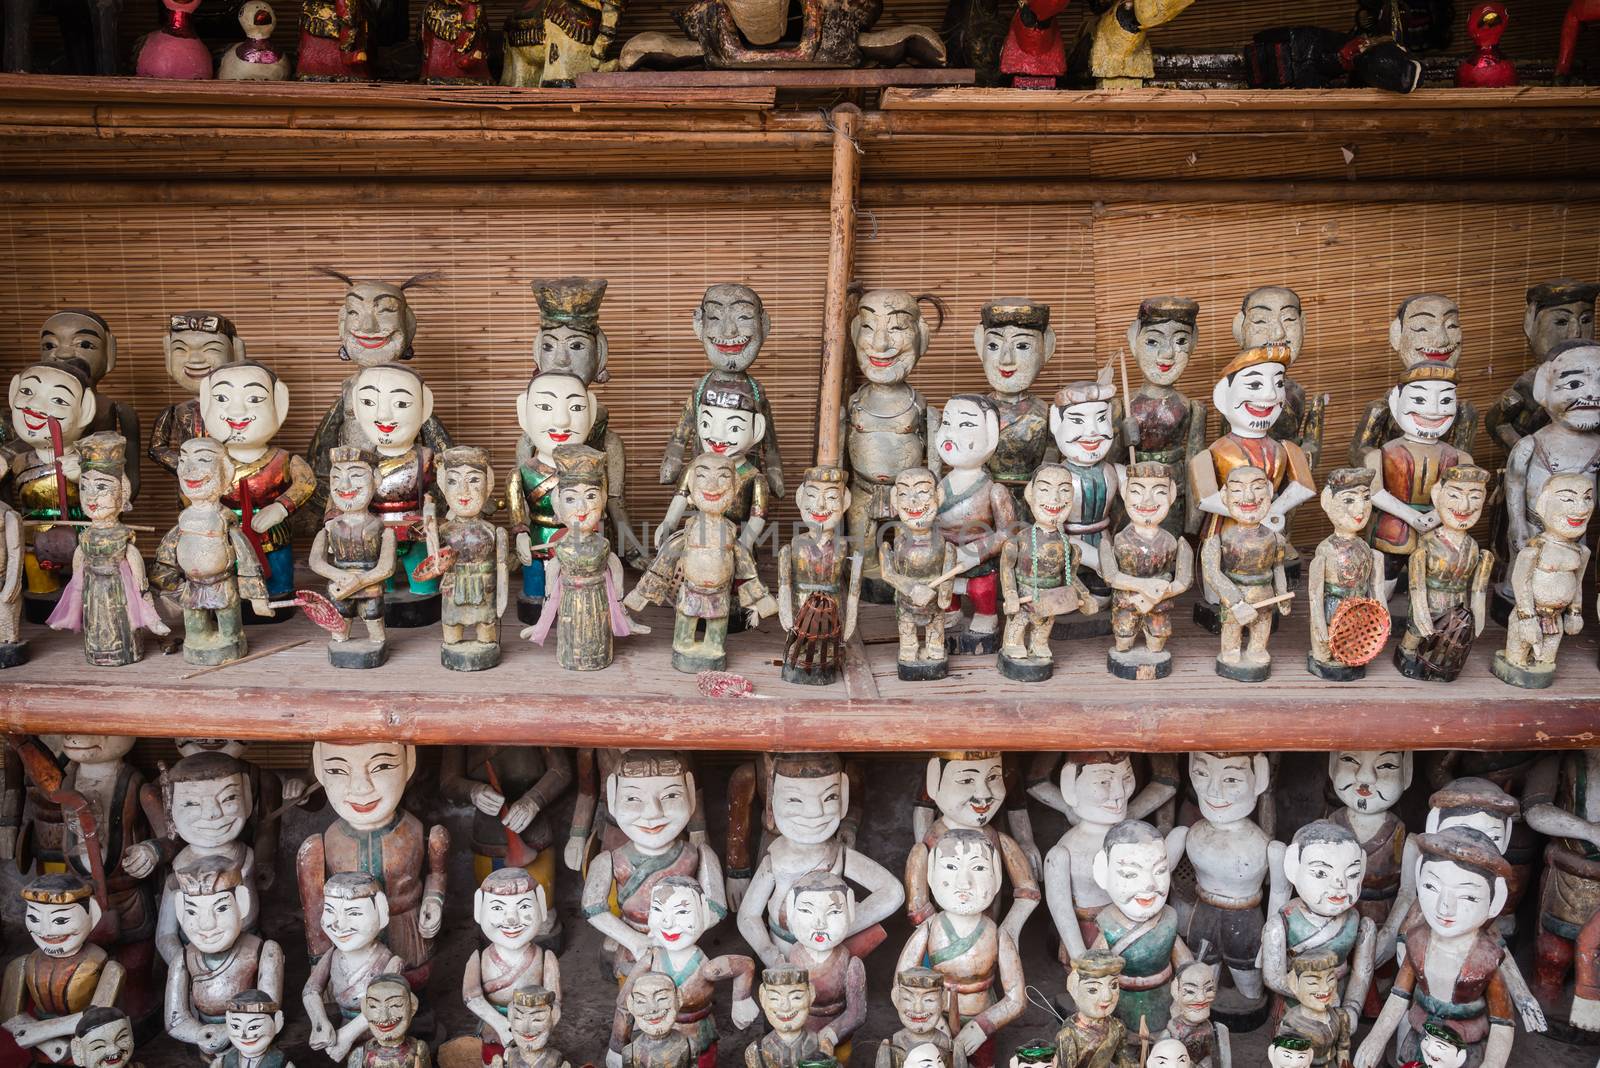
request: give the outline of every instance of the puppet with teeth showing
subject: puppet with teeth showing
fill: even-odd
[[[409,1032],[418,1008],[418,1000],[403,975],[387,973],[376,976],[368,983],[361,999],[361,1012],[368,1025],[368,1037],[352,1053],[346,1068],[433,1068],[430,1046],[425,1040],[411,1036]]]
[[[1600,345],[1593,341],[1570,341],[1557,344],[1534,374],[1533,394],[1550,422],[1518,442],[1507,457],[1505,479],[1506,505],[1512,553],[1520,552],[1542,529],[1548,529],[1539,512],[1540,491],[1556,475],[1578,475],[1594,485],[1600,465]]]
[[[897,676],[903,681],[931,681],[946,677],[948,657],[945,641],[945,619],[941,606],[953,596],[956,549],[934,528],[945,493],[934,473],[926,468],[912,467],[896,476],[889,498],[898,521],[875,555],[880,559],[882,582],[893,590],[899,641]]]
[[[1387,606],[1384,584],[1384,555],[1362,537],[1372,513],[1374,474],[1368,467],[1339,468],[1330,473],[1320,495],[1320,505],[1335,530],[1320,543],[1312,559],[1307,580],[1308,615],[1310,620],[1310,647],[1307,657],[1307,671],[1325,681],[1352,681],[1365,677],[1366,665],[1352,665],[1336,659],[1330,644],[1329,627],[1343,602],[1355,598],[1371,599]]]
[[[1158,1039],[1174,1039],[1182,1042],[1189,1053],[1194,1068],[1232,1068],[1230,1032],[1226,1026],[1211,1019],[1211,1011],[1217,995],[1218,967],[1196,960],[1176,967],[1170,989],[1172,1000],[1172,1013],[1167,1026],[1156,1035]]]
[[[1291,511],[1317,494],[1312,472],[1304,453],[1296,443],[1278,441],[1269,434],[1284,405],[1286,373],[1293,357],[1288,345],[1270,345],[1242,351],[1225,366],[1211,397],[1229,430],[1189,464],[1190,490],[1197,507],[1207,515],[1200,535],[1205,539],[1246,522],[1261,525],[1261,537],[1275,533],[1286,547]],[[1267,482],[1266,499],[1248,510],[1248,519],[1233,515],[1225,489],[1234,471],[1253,467]],[[1218,610],[1219,595],[1209,575],[1204,575],[1204,600],[1196,605],[1196,621],[1216,633],[1220,628],[1224,612]]]
[[[268,597],[281,598],[292,592],[294,563],[288,519],[311,499],[317,486],[310,466],[298,456],[271,444],[289,414],[289,389],[268,366],[250,361],[241,361],[216,369],[200,383],[199,399],[204,433],[223,445],[234,468],[222,503],[240,517],[265,564]]]
[[[377,878],[364,872],[347,871],[329,877],[323,887],[319,929],[329,947],[319,955],[302,989],[302,999],[311,1027],[309,1048],[324,1051],[330,1059],[341,1062],[369,1029],[369,1020],[361,1013],[363,993],[378,976],[399,971],[404,962],[384,942],[383,935],[390,918],[388,899]],[[340,1016],[336,1023],[328,1015],[326,1001],[331,999]]]
[[[1431,492],[1443,471],[1458,464],[1472,464],[1472,457],[1445,441],[1457,416],[1457,376],[1454,367],[1423,364],[1408,369],[1388,395],[1388,410],[1401,435],[1366,453],[1361,462],[1377,476],[1371,503],[1381,513],[1368,534],[1372,545],[1385,555],[1385,601],[1391,596],[1411,554],[1416,550],[1420,536],[1437,527],[1440,520],[1431,503]]]
[[[1199,519],[1194,498],[1188,494],[1186,473],[1193,458],[1204,451],[1207,419],[1204,403],[1189,398],[1174,387],[1190,361],[1197,341],[1198,303],[1186,297],[1150,297],[1140,304],[1135,320],[1128,326],[1127,341],[1145,381],[1125,401],[1119,427],[1125,443],[1133,448],[1139,461],[1163,463],[1179,474],[1179,494],[1162,526],[1174,535],[1197,530]]]
[[[259,989],[241,991],[226,1004],[225,1023],[229,1047],[211,1059],[207,1068],[294,1068],[293,1062],[275,1047],[275,1040],[285,1027],[280,997]]]
[[[1126,475],[1123,466],[1110,461],[1115,440],[1113,411],[1115,394],[1109,363],[1096,380],[1071,383],[1058,392],[1050,409],[1050,428],[1073,486],[1065,527],[1082,565],[1087,568],[1095,596],[1083,610],[1098,613],[1104,606],[1109,588],[1101,575],[1100,548],[1110,527],[1112,507],[1124,488]],[[1101,619],[1099,633],[1107,633],[1110,625]]]
[[[509,598],[509,560],[507,532],[482,517],[494,484],[494,473],[484,449],[456,445],[440,455],[440,488],[448,504],[445,522],[438,523],[432,497],[424,504],[424,522],[430,558],[448,547],[451,561],[443,567],[440,583],[442,635],[441,660],[445,667],[464,672],[490,669],[500,662],[499,625]]]
[[[1287,345],[1297,360],[1304,344],[1305,326],[1301,300],[1295,291],[1285,286],[1270,285],[1256,288],[1245,295],[1233,321],[1233,338],[1241,349],[1274,344]],[[1275,439],[1296,443],[1305,453],[1309,467],[1316,467],[1322,446],[1324,415],[1329,396],[1325,394],[1308,401],[1304,388],[1290,376],[1285,377],[1285,406],[1270,432]]]
[[[1526,310],[1522,327],[1536,365],[1521,374],[1485,415],[1485,428],[1508,450],[1514,449],[1521,440],[1547,423],[1548,416],[1532,393],[1538,369],[1549,357],[1556,346],[1565,342],[1594,339],[1595,300],[1600,294],[1600,285],[1567,279],[1558,279],[1529,287],[1526,293]]]
[[[47,603],[55,601],[71,564],[77,539],[71,527],[49,527],[49,521],[57,519],[84,520],[78,501],[79,456],[74,445],[89,432],[98,410],[87,363],[71,358],[56,362],[35,364],[24,368],[11,379],[9,391],[11,441],[6,447],[10,478],[9,499],[24,520],[36,523],[25,559],[26,594]],[[65,491],[66,515],[62,515],[62,492]]]
[[[545,564],[553,552],[552,543],[565,526],[556,516],[558,477],[556,450],[566,445],[582,445],[591,435],[600,402],[581,376],[566,370],[540,370],[517,399],[517,418],[530,449],[508,481],[507,500],[517,557],[523,568],[518,610],[519,619],[529,624],[538,620],[546,594]]]
[[[515,1037],[510,1018],[514,990],[531,984],[552,992],[558,1011],[561,1003],[561,979],[557,955],[535,943],[546,924],[547,907],[543,887],[520,866],[491,870],[474,893],[474,917],[488,945],[469,956],[462,983],[462,997],[468,1009],[479,1021],[478,1041],[482,1064],[488,1064],[514,1046]],[[473,1044],[471,1036],[451,1042]]]
[[[985,467],[999,440],[998,411],[989,397],[965,394],[953,396],[945,405],[934,441],[935,453],[949,471],[940,482],[937,529],[945,540],[956,548],[958,565],[963,569],[944,608],[947,650],[968,654],[994,653],[998,644],[999,560],[1004,543],[1017,526],[1016,510],[1010,493],[992,479]],[[963,593],[974,609],[970,619],[965,618],[957,595]]]
[[[1103,843],[1093,860],[1093,881],[1109,902],[1095,914],[1094,923],[1098,933],[1089,951],[1113,953],[1123,962],[1116,981],[1121,993],[1114,1009],[1126,1028],[1137,1034],[1141,1023],[1156,1032],[1168,1024],[1172,995],[1169,981],[1174,969],[1192,960],[1192,953],[1178,933],[1178,917],[1168,901],[1171,884],[1171,866],[1165,842],[1150,824],[1127,819],[1106,832]]]
[[[851,538],[863,546],[864,599],[871,603],[889,603],[895,596],[879,566],[879,524],[895,515],[894,488],[901,473],[924,466],[937,471],[931,448],[937,419],[922,395],[906,381],[930,345],[932,331],[921,310],[922,299],[930,300],[943,323],[942,306],[934,299],[894,290],[873,290],[862,295],[850,326],[851,342],[863,384],[850,396],[841,414],[841,436],[845,439],[852,478],[848,528]]]
[[[1267,473],[1253,466],[1239,466],[1228,473],[1222,491],[1229,522],[1206,537],[1201,546],[1201,565],[1208,589],[1220,599],[1221,647],[1216,663],[1217,675],[1242,682],[1262,682],[1271,676],[1271,657],[1267,650],[1275,614],[1289,615],[1290,603],[1287,599],[1261,610],[1256,604],[1285,595],[1288,586],[1284,565],[1286,542],[1280,531],[1263,521],[1270,511],[1273,488]]]
[[[1472,643],[1485,624],[1489,574],[1494,562],[1493,554],[1481,548],[1469,532],[1481,517],[1487,496],[1490,473],[1481,467],[1460,464],[1444,471],[1429,495],[1441,525],[1425,533],[1409,559],[1409,613],[1404,634],[1394,650],[1395,667],[1408,678],[1448,682],[1457,678]],[[1454,619],[1461,623],[1449,627],[1450,648],[1440,649],[1439,631]],[[1460,620],[1463,612],[1470,618],[1470,624]]]
[[[1313,1008],[1304,999],[1306,989],[1295,969],[1301,959],[1325,953],[1333,957],[1334,985],[1324,1007],[1347,1015],[1346,1041],[1356,1025],[1372,979],[1376,939],[1376,924],[1358,910],[1367,858],[1361,843],[1348,828],[1328,820],[1317,820],[1297,830],[1283,857],[1284,875],[1297,895],[1280,911],[1269,916],[1263,931],[1263,975],[1266,985],[1283,999],[1299,999],[1302,1007]],[[1330,993],[1318,983],[1313,990],[1321,996]],[[1303,1029],[1292,1028],[1309,1037],[1318,1037]]]
[[[137,413],[130,404],[110,398],[97,388],[116,367],[118,351],[117,340],[106,319],[95,312],[84,309],[67,309],[51,315],[43,324],[40,331],[39,360],[46,365],[83,366],[87,369],[90,391],[95,400],[95,414],[84,433],[116,432],[128,442],[130,451],[136,456],[140,450],[142,423]],[[137,497],[141,485],[136,467],[130,475],[130,500]]]
[[[81,1068],[140,1068],[140,1063],[132,1059],[135,1051],[135,1039],[132,1021],[120,1008],[97,1006],[84,1012],[72,1034],[69,1049],[69,1062]]]
[[[834,466],[819,466],[808,470],[795,497],[805,529],[779,552],[779,619],[787,634],[782,675],[786,682],[824,686],[836,681],[842,668],[844,645],[855,632],[861,580],[861,553],[852,553],[840,530],[851,500],[845,471]]]
[[[1051,423],[1049,405],[1028,392],[1056,349],[1056,335],[1049,325],[1050,305],[1022,298],[1001,298],[985,303],[980,310],[980,324],[974,329],[973,342],[991,389],[988,395],[999,412],[999,443],[987,466],[994,479],[1009,489],[1021,507],[1023,488],[1044,459],[1050,442]]]
[[[69,1046],[83,1018],[110,1011],[121,994],[126,972],[103,948],[88,941],[91,931],[101,922],[102,910],[88,884],[73,873],[40,875],[23,885],[24,924],[36,948],[8,963],[0,987],[0,1046],[9,1046],[25,1060],[30,1054],[36,1064],[75,1064]],[[127,1050],[131,1053],[131,1030]]]
[[[1065,988],[1076,1010],[1055,1036],[1055,1068],[1132,1068],[1137,1057],[1127,1044],[1127,1029],[1116,1013],[1120,997],[1119,979],[1126,965],[1122,957],[1107,950],[1093,950],[1072,958]]]
[[[1278,1031],[1309,1039],[1312,1048],[1311,1067],[1316,1068],[1343,1068],[1349,1061],[1354,1010],[1348,1016],[1338,1002],[1340,964],[1336,951],[1323,949],[1298,955],[1290,962],[1285,985],[1297,1002],[1287,1008],[1278,1026]]]
[[[681,1001],[679,989],[671,976],[661,972],[646,972],[635,981],[627,992],[625,1008],[635,1027],[634,1038],[621,1049],[616,1059],[621,1068],[688,1068],[695,1061],[690,1042],[676,1027]]]
[[[1124,493],[1128,524],[1112,538],[1101,538],[1098,551],[1100,573],[1111,588],[1111,627],[1115,646],[1108,652],[1107,671],[1120,678],[1142,680],[1168,677],[1171,671],[1172,653],[1165,648],[1173,630],[1169,615],[1172,600],[1191,587],[1194,577],[1194,553],[1188,542],[1173,535],[1163,524],[1181,493],[1170,468],[1158,462],[1140,461],[1127,466]],[[1133,647],[1142,634],[1144,648],[1138,651]]]
[[[1495,675],[1509,684],[1526,688],[1544,688],[1554,683],[1557,654],[1563,635],[1576,635],[1582,628],[1582,589],[1590,555],[1584,540],[1595,505],[1595,482],[1586,474],[1569,473],[1551,476],[1541,488],[1534,507],[1543,528],[1523,545],[1510,568],[1510,584],[1515,600],[1515,610],[1508,622],[1506,647],[1496,653],[1491,667]]]
[[[1457,370],[1461,354],[1462,337],[1459,308],[1453,299],[1437,293],[1424,293],[1409,297],[1400,305],[1389,325],[1389,347],[1400,357],[1403,373],[1424,366]],[[1370,402],[1360,419],[1349,447],[1349,460],[1352,466],[1360,465],[1367,452],[1379,448],[1402,432],[1395,424],[1386,398]],[[1478,422],[1477,410],[1469,403],[1461,403],[1450,431],[1450,444],[1465,455],[1472,451]]]
[[[694,878],[673,876],[658,882],[650,893],[649,934],[651,949],[635,963],[619,994],[607,1060],[608,1068],[618,1068],[630,1032],[628,1004],[633,990],[643,976],[659,973],[669,976],[678,989],[679,1003],[675,1021],[677,1031],[687,1039],[698,1068],[716,1068],[718,1037],[713,1011],[716,982],[732,981],[732,1022],[741,1030],[751,1025],[760,1013],[753,995],[757,965],[751,958],[737,954],[709,958],[698,944],[704,934],[721,919]]]
[[[937,1053],[941,1068],[966,1068],[965,1057],[954,1049],[952,1038],[942,1027],[947,995],[941,974],[930,968],[918,966],[897,971],[890,998],[902,1027],[879,1044],[873,1068],[905,1068],[914,1052],[925,1046],[932,1046]]]
[[[767,480],[749,458],[769,429],[766,417],[761,414],[757,396],[749,385],[740,382],[707,387],[699,392],[697,405],[698,435],[702,455],[725,457],[735,464],[736,483],[726,516],[740,527],[740,544],[752,551],[765,527],[769,501]],[[687,472],[661,523],[654,532],[654,545],[658,551],[682,523],[684,516],[693,504]]]
[[[1075,499],[1073,472],[1066,465],[1050,464],[1038,467],[1024,491],[1024,498],[1034,521],[1008,537],[1000,553],[999,576],[1006,619],[998,664],[1001,675],[1018,682],[1043,682],[1053,675],[1053,656],[1049,645],[1055,619],[1093,605],[1093,600],[1076,577],[1084,548],[1076,537],[1068,536],[1070,515]]]
[[[203,309],[169,315],[163,346],[167,373],[172,382],[189,397],[165,408],[156,418],[148,451],[149,458],[175,476],[180,448],[185,440],[206,435],[200,400],[203,382],[213,372],[226,365],[241,362],[246,358],[245,341],[237,335],[236,326],[224,316]]]
[[[732,388],[751,394],[765,426],[753,464],[761,470],[773,497],[782,497],[784,490],[782,464],[768,394],[749,370],[771,332],[771,321],[758,294],[750,287],[735,283],[721,283],[708,286],[693,316],[693,328],[712,370],[701,377],[687,401],[665,450],[660,470],[660,484],[671,485],[679,482],[688,460],[706,450],[700,409],[709,390]]]
[[[762,1010],[771,1031],[745,1048],[744,1061],[746,1068],[798,1068],[803,1063],[825,1057],[818,1034],[807,1027],[815,996],[809,975],[802,969],[787,966],[762,970],[758,996]]]

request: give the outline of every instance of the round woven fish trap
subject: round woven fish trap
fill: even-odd
[[[1370,598],[1346,598],[1336,609],[1328,628],[1329,649],[1335,660],[1349,667],[1364,666],[1376,658],[1385,646],[1391,631],[1391,619],[1386,606],[1380,601]]]
[[[1434,633],[1424,640],[1418,648],[1418,659],[1433,676],[1444,681],[1453,681],[1464,667],[1475,638],[1474,616],[1470,609],[1458,604],[1448,610],[1442,617],[1434,622]]]

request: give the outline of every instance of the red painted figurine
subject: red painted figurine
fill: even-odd
[[[475,0],[427,0],[423,13],[421,34],[423,54],[421,80],[426,83],[443,84],[488,84],[492,81],[483,36],[483,6]]]
[[[1563,23],[1559,53],[1555,69],[1556,76],[1562,78],[1570,76],[1576,54],[1579,35],[1585,24],[1600,21],[1600,0],[1571,0]]]
[[[1507,23],[1508,15],[1505,5],[1492,0],[1474,7],[1468,20],[1467,31],[1478,47],[1476,52],[1457,66],[1455,83],[1458,87],[1479,88],[1511,87],[1519,84],[1515,64],[1500,51],[1499,44]]]
[[[365,80],[369,77],[367,47],[367,14],[365,0],[302,0],[298,51],[295,73],[296,80],[343,82]]]
[[[1058,17],[1068,5],[1069,0],[1021,0],[1011,22],[1000,58],[1001,73],[1010,76],[1012,87],[1034,89],[1052,89],[1057,87],[1058,79],[1067,69],[1065,50]]]

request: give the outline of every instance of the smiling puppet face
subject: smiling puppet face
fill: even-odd
[[[207,435],[233,449],[248,449],[268,446],[289,412],[289,390],[267,367],[250,363],[235,363],[218,369],[206,377],[199,388],[199,400],[204,428]]]
[[[627,1011],[631,1014],[638,1030],[653,1038],[660,1038],[669,1033],[674,1025],[680,1002],[679,992],[671,977],[659,972],[647,972],[635,980],[626,1002]]]
[[[1004,299],[986,304],[981,312],[981,322],[974,330],[973,340],[990,387],[999,394],[1022,394],[1031,387],[1045,364],[1052,357],[1056,344],[1055,332],[1048,326],[1049,306],[1022,299]]]
[[[403,290],[398,286],[372,281],[353,281],[348,288],[341,312],[340,339],[343,351],[352,361],[365,368],[374,367],[407,357],[416,328],[416,320]]]
[[[1301,829],[1285,852],[1284,871],[1300,899],[1313,914],[1328,918],[1337,917],[1355,906],[1358,901],[1366,868],[1366,854],[1354,836],[1340,826],[1329,821],[1318,821]]]
[[[841,770],[836,774],[800,777],[775,773],[772,778],[770,807],[777,830],[788,840],[803,845],[818,845],[831,840],[836,833],[848,806],[848,779]]]
[[[1148,531],[1158,527],[1166,520],[1177,492],[1177,482],[1169,475],[1135,475],[1130,471],[1123,490],[1124,503],[1131,525]]]
[[[72,1062],[82,1068],[126,1068],[131,1062],[135,1045],[132,1023],[126,1015],[118,1012],[116,1017],[102,1024],[88,1028],[80,1035],[74,1035],[70,1043]]]
[[[938,1029],[945,997],[942,981],[927,975],[927,969],[913,969],[898,974],[891,995],[891,999],[903,1028],[913,1033],[930,1033]]]
[[[1172,984],[1173,1014],[1188,1023],[1195,1024],[1208,1020],[1217,996],[1217,972],[1214,966],[1195,961],[1178,969]]]
[[[765,419],[760,414],[737,407],[715,406],[703,400],[698,409],[697,428],[702,447],[714,454],[743,460],[764,436],[766,428]]]
[[[1196,343],[1198,304],[1185,298],[1159,297],[1142,301],[1138,315],[1127,331],[1128,344],[1145,378],[1156,385],[1170,386],[1180,378],[1189,363]]]
[[[695,810],[695,792],[693,778],[675,758],[645,758],[637,761],[638,767],[625,755],[622,771],[610,777],[607,784],[608,808],[619,827],[632,842],[645,849],[658,852],[667,848],[684,832]]]
[[[329,478],[330,498],[339,511],[347,513],[360,513],[366,510],[374,497],[376,480],[374,468],[364,460],[335,462],[331,465]]]
[[[1451,477],[1461,469],[1451,468],[1431,489],[1430,498],[1444,528],[1465,533],[1481,519],[1487,496],[1487,473],[1479,469],[1467,469],[1472,477]]]
[[[1534,382],[1535,401],[1547,410],[1553,421],[1566,428],[1585,433],[1600,429],[1600,345],[1579,342],[1558,345],[1549,360],[1537,370]]]
[[[24,919],[26,930],[37,948],[48,957],[69,957],[79,952],[84,946],[97,918],[98,907],[88,900],[64,904],[50,904],[32,901],[26,903]]]
[[[1438,440],[1445,436],[1453,425],[1457,414],[1457,385],[1453,380],[1421,380],[1398,385],[1390,391],[1388,402],[1390,413],[1404,435],[1414,441],[1429,442]]]
[[[340,818],[357,830],[371,830],[386,826],[399,808],[407,784],[415,768],[415,751],[413,746],[390,742],[344,744],[319,741],[313,745],[312,762],[316,779],[323,787],[329,802]]]
[[[722,516],[733,506],[738,477],[733,460],[725,456],[703,453],[692,460],[686,475],[688,482],[690,501],[698,511],[710,516]]]
[[[1140,923],[1159,915],[1166,904],[1170,892],[1171,876],[1164,842],[1158,839],[1151,841],[1134,841],[1112,844],[1096,858],[1094,870],[1097,882],[1120,911],[1133,922]]]
[[[925,468],[913,468],[898,474],[891,493],[891,504],[901,525],[913,533],[925,533],[931,530],[937,521],[938,507],[942,500],[942,492],[934,475]]]
[[[199,394],[202,381],[214,371],[224,366],[244,359],[245,349],[243,340],[233,335],[231,325],[217,315],[203,312],[193,312],[172,316],[169,331],[162,340],[166,367],[170,379],[181,388],[192,394]]]
[[[12,429],[16,436],[36,449],[52,448],[51,420],[59,421],[63,443],[69,445],[81,436],[95,415],[95,398],[82,379],[67,368],[45,364],[37,364],[25,368],[12,378],[9,389],[10,419]]]
[[[1007,792],[1002,759],[999,754],[964,754],[955,759],[931,758],[927,770],[927,785],[929,794],[948,826],[980,828],[990,823],[1000,810]]]
[[[364,369],[354,378],[353,389],[354,406],[358,424],[365,439],[383,455],[399,455],[412,447],[433,410],[433,393],[416,374],[401,366],[379,366]]]
[[[702,343],[707,359],[714,367],[731,372],[745,371],[754,361],[771,329],[771,323],[759,297],[751,287],[738,284],[717,284],[707,289],[694,315],[693,324],[696,335]]]
[[[1074,491],[1071,473],[1063,466],[1050,464],[1039,467],[1024,489],[1024,497],[1037,523],[1043,526],[1059,529],[1067,523],[1070,518]]]
[[[786,1035],[794,1035],[804,1028],[814,1000],[815,992],[803,973],[790,969],[776,969],[764,974],[758,993],[760,1004],[766,1019],[776,1032]]]
[[[326,896],[319,922],[321,928],[336,948],[348,954],[369,946],[380,937],[388,923],[387,897],[380,891],[370,896],[358,897]]]
[[[1220,379],[1213,390],[1213,402],[1233,432],[1246,436],[1261,436],[1277,419],[1286,400],[1286,364],[1274,362],[1255,362]]]
[[[477,516],[483,511],[494,483],[494,471],[485,464],[466,462],[451,462],[441,461],[439,485],[448,505],[450,516],[457,518],[469,518]],[[445,457],[449,457],[452,450],[447,450]]]
[[[827,480],[807,478],[796,491],[796,504],[802,521],[813,534],[834,532],[838,529],[851,502],[851,493],[844,481],[843,473],[836,468],[829,468]]]
[[[277,1013],[237,1011],[229,1008],[224,1017],[231,1045],[245,1056],[259,1058],[269,1050],[282,1026],[282,1011]]]
[[[418,1005],[417,999],[404,979],[397,976],[379,976],[368,984],[361,1002],[361,1012],[368,1022],[373,1037],[380,1046],[397,1046],[406,1038]]]
[[[1214,823],[1227,823],[1249,818],[1254,811],[1257,798],[1268,787],[1270,774],[1266,758],[1263,754],[1195,752],[1190,754],[1190,776],[1203,817]]]
[[[1540,491],[1535,503],[1535,510],[1546,532],[1567,540],[1578,540],[1584,537],[1595,506],[1595,485],[1588,475],[1569,473],[1550,477]]]
[[[652,889],[647,922],[648,933],[653,944],[665,950],[676,951],[688,949],[697,945],[702,934],[713,922],[701,888],[691,880],[671,877]]]
[[[1126,817],[1129,799],[1134,795],[1136,782],[1130,758],[1122,754],[1110,754],[1110,759],[1085,759],[1081,762],[1071,759],[1064,761],[1060,776],[1060,787],[1064,799],[1078,820],[1108,826],[1118,823]]]
[[[1428,364],[1454,367],[1459,360],[1462,341],[1460,314],[1455,301],[1441,294],[1424,294],[1408,298],[1389,325],[1389,345],[1399,356],[1405,369]]]
[[[874,290],[863,295],[851,324],[851,338],[855,349],[858,367],[868,381],[875,384],[895,384],[904,382],[928,347],[931,335],[915,296],[906,292],[890,290]]]
[[[521,893],[499,894],[480,889],[475,895],[474,915],[484,936],[493,944],[507,950],[519,950],[531,944],[544,921],[544,909],[536,890],[531,889]]]
[[[1241,309],[1234,319],[1233,330],[1235,339],[1240,346],[1245,348],[1271,344],[1287,344],[1293,356],[1298,357],[1304,341],[1304,323],[1300,299],[1292,289],[1279,286],[1267,286],[1251,291],[1242,301]]]
[[[172,782],[168,812],[175,829],[185,842],[205,848],[215,848],[235,840],[242,834],[252,813],[252,796],[247,778],[242,775],[226,775],[219,778]]]
[[[1258,468],[1248,466],[1233,469],[1229,474],[1222,489],[1223,501],[1230,517],[1241,523],[1260,523],[1266,519],[1273,497],[1273,486],[1265,473]]]
[[[1081,403],[1052,408],[1050,420],[1055,441],[1064,459],[1079,466],[1091,466],[1105,459],[1110,452],[1114,438],[1111,402],[1107,400]]]

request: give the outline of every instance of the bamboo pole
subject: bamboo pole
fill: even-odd
[[[856,137],[862,111],[853,104],[841,104],[831,111],[834,137],[830,213],[830,242],[827,274],[816,460],[819,465],[839,465],[842,457],[840,422],[847,363],[849,286],[854,272],[854,241],[861,152]]]

